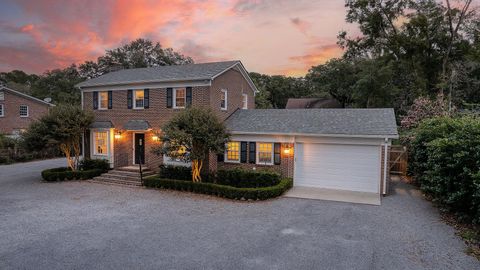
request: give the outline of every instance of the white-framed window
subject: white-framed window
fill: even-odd
[[[4,117],[5,116],[5,112],[4,105],[2,104],[0,104],[0,117]]]
[[[4,91],[0,91],[0,100],[3,100],[1,101],[5,100],[5,98]]]
[[[274,154],[274,150],[273,143],[270,143],[258,142],[256,146],[257,152],[257,164],[272,165],[273,165]]]
[[[173,107],[176,108],[185,108],[186,102],[186,88],[175,88],[173,91],[173,103],[174,101]]]
[[[225,155],[225,162],[232,162],[236,163],[240,162],[240,142],[236,141],[231,141],[226,144]]]
[[[221,110],[227,110],[228,98],[228,93],[226,89],[222,89],[221,92],[221,99],[220,106]]]
[[[107,110],[108,108],[108,91],[102,91],[98,93],[98,109],[101,110]]]
[[[242,109],[248,109],[248,95],[246,94],[242,94]]]
[[[27,105],[20,105],[19,107],[19,111],[20,117],[28,117],[29,115],[29,109]]]
[[[94,154],[97,155],[108,155],[108,132],[106,131],[95,131],[93,132],[94,150]]]
[[[134,109],[143,109],[144,107],[145,94],[144,90],[134,90],[133,95],[134,93]]]

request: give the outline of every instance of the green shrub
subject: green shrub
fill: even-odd
[[[465,117],[456,118],[440,117],[424,121],[416,130],[416,134],[412,142],[410,150],[410,166],[422,190],[431,196],[433,200],[462,217],[480,224],[480,122],[479,118]]]
[[[233,186],[233,187],[246,188],[264,187],[273,186],[277,185],[280,181],[280,176],[277,172],[263,171],[259,171],[245,170],[237,168],[232,170],[220,170],[217,172],[216,181],[217,184]]]
[[[90,179],[100,175],[105,172],[101,169],[81,170],[73,171],[69,168],[65,167],[61,167],[59,168],[48,169],[41,172],[42,177],[44,180],[49,182],[56,181],[72,180],[74,179],[83,180]]]
[[[275,186],[255,188],[241,188],[211,183],[204,183],[202,182],[198,183],[187,181],[168,179],[163,179],[156,176],[145,178],[144,183],[145,187],[158,188],[171,189],[175,190],[186,191],[203,194],[213,195],[230,199],[234,199],[238,200],[242,199],[249,200],[264,200],[280,196],[286,191],[292,187],[293,183],[292,179],[283,179]]]
[[[81,160],[79,164],[79,169],[85,171],[95,169],[99,169],[105,172],[109,170],[110,170],[110,165],[107,159],[92,159],[86,158],[82,160]]]
[[[192,180],[192,172],[191,167],[182,166],[162,165],[160,167],[159,177],[162,178],[168,179],[187,180]]]

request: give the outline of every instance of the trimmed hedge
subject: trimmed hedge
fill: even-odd
[[[239,188],[230,186],[211,183],[206,183],[202,182],[198,183],[182,180],[164,179],[154,176],[144,179],[144,186],[152,188],[160,188],[177,190],[182,191],[186,191],[203,194],[213,195],[225,198],[239,200],[243,199],[246,200],[264,200],[280,196],[286,191],[292,187],[293,182],[290,178],[281,179],[277,185],[268,187],[252,188]]]
[[[231,170],[218,170],[216,178],[216,183],[222,185],[226,185],[241,188],[253,188],[274,186],[280,184],[280,174],[275,172],[265,171],[257,171],[238,169],[239,168]]]
[[[86,158],[82,160],[81,160],[79,164],[79,169],[85,171],[95,169],[100,169],[104,171],[105,172],[109,170],[110,170],[110,165],[108,160],[104,159],[92,159]]]
[[[66,167],[48,169],[41,172],[42,178],[46,181],[51,182],[55,181],[74,180],[74,179],[81,180],[90,179],[94,177],[98,176],[105,172],[104,170],[100,169],[83,170],[73,171]]]
[[[202,181],[205,182],[231,186],[241,188],[250,188],[265,187],[277,185],[280,181],[280,173],[269,171],[259,171],[247,170],[239,168],[229,170],[218,170],[216,174],[202,175]],[[189,167],[165,165],[161,165],[160,170],[159,177],[163,179],[170,179],[191,181],[192,176],[191,168]]]

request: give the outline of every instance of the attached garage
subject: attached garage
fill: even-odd
[[[284,145],[287,149],[284,153],[292,153],[290,148],[293,144],[293,160],[282,156],[289,164],[273,165],[271,169],[275,169],[286,176],[293,177],[294,187],[291,192],[296,193],[294,197],[311,198],[380,204],[380,194],[387,194],[388,178],[388,148],[391,144],[392,139],[398,138],[397,126],[393,109],[282,109],[278,110],[238,110],[225,122],[232,135],[231,141],[248,142],[270,142]],[[266,169],[259,164],[239,165],[253,169]]]
[[[365,192],[380,193],[381,165],[381,150],[380,146],[368,145],[353,145],[331,144],[309,143],[296,143],[295,148],[294,186],[296,186],[343,190]]]

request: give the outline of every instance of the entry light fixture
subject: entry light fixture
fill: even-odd
[[[114,136],[115,139],[120,139],[121,137],[121,132],[119,131],[117,131]]]

